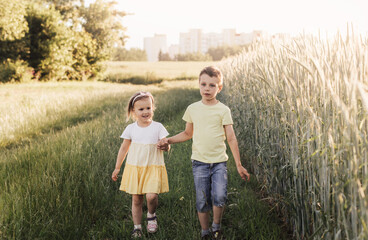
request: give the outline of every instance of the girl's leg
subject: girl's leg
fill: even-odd
[[[158,194],[152,193],[147,193],[146,196],[147,206],[148,210],[147,217],[147,231],[150,233],[154,233],[157,231],[158,227],[158,225],[156,215],[155,213],[158,205]]]
[[[154,193],[147,193],[146,196],[147,205],[148,211],[150,214],[154,214],[156,211],[158,204],[158,194]]]
[[[143,199],[143,195],[139,195],[133,194],[132,197],[132,214],[134,225],[137,225],[141,224],[142,214]]]

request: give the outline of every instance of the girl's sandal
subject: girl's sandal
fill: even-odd
[[[137,228],[133,230],[131,236],[133,238],[141,238],[143,234],[141,229],[139,228]]]
[[[157,217],[155,216],[151,218],[147,218],[148,223],[147,224],[147,230],[149,233],[153,233],[157,232],[158,228]]]

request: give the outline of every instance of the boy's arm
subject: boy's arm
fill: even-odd
[[[117,158],[114,172],[112,173],[112,177],[113,181],[115,181],[117,180],[117,176],[120,171],[120,168],[126,156],[130,146],[131,142],[132,141],[128,139],[124,139],[123,143],[122,143],[120,148],[118,154]]]
[[[240,156],[237,139],[236,138],[232,125],[225,125],[224,127],[227,140],[231,150],[236,164],[237,170],[242,179],[246,181],[250,179],[250,175],[247,170],[243,167],[241,163]]]
[[[184,131],[174,136],[169,138],[165,138],[161,139],[157,145],[157,148],[161,150],[165,150],[169,145],[170,144],[172,144],[186,141],[192,138],[193,134],[193,123],[188,123],[187,121],[186,126],[186,127]]]
[[[192,138],[193,134],[193,123],[186,122],[186,127],[184,131],[172,137],[168,138],[167,139],[167,143],[170,144],[178,143],[186,141]]]

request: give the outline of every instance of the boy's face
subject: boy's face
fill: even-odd
[[[207,74],[203,74],[202,76],[201,74],[199,81],[200,93],[202,97],[202,101],[206,104],[213,104],[217,103],[216,95],[221,91],[222,87],[222,85],[220,85],[220,79],[216,77],[211,77]]]

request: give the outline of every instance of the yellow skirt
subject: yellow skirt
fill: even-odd
[[[132,143],[129,149],[127,160],[124,170],[120,187],[120,190],[124,191],[130,194],[162,193],[170,191],[169,190],[168,180],[166,168],[164,164],[163,153],[161,150],[158,150],[155,144],[144,144]]]

